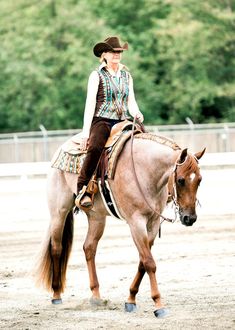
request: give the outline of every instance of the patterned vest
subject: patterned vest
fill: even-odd
[[[96,104],[95,113],[95,117],[102,117],[112,119],[119,119],[123,120],[127,118],[131,118],[128,109],[129,82],[129,73],[124,70],[119,71],[121,72],[120,78],[113,77],[105,67],[97,70],[99,77],[99,84],[98,88]]]

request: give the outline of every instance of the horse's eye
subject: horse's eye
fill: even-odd
[[[180,178],[179,177],[177,181],[180,186],[184,186],[185,184],[185,179],[181,177]]]

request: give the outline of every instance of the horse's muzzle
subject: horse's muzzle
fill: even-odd
[[[193,224],[194,223],[195,223],[197,219],[197,215],[195,214],[191,215],[185,214],[180,214],[180,219],[182,224],[186,226],[192,226]]]

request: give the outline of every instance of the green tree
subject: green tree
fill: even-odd
[[[88,75],[94,65],[94,61],[91,50],[95,40],[100,39],[100,32],[96,28],[96,22],[87,9],[86,1],[67,1],[65,6],[63,1],[43,1],[34,3],[20,0],[14,6],[9,4],[4,8],[5,12],[1,11],[2,15],[2,25],[5,24],[0,36],[2,47],[0,66],[1,71],[0,86],[0,116],[1,120],[0,125],[0,131],[17,130],[37,130],[41,122],[47,129],[70,128],[81,127],[85,100]],[[86,11],[86,16],[82,15]],[[100,25],[102,30],[102,21]]]
[[[133,76],[137,101],[145,116],[146,123],[171,124],[184,123],[187,116],[195,122],[235,121],[235,32],[235,4],[233,0],[197,0],[139,0],[119,1],[105,0],[67,0],[43,0],[39,2],[30,0],[18,0],[14,2],[0,1],[0,40],[1,44],[0,63],[0,132],[35,130],[42,124],[48,129],[71,128],[81,127],[85,102],[87,81],[90,71],[99,65],[92,53],[92,45],[108,36],[119,35],[123,41],[129,41],[130,50],[123,55],[123,61],[130,69]]]

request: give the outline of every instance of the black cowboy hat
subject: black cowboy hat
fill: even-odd
[[[97,43],[94,47],[93,50],[95,56],[99,57],[101,56],[103,52],[114,51],[120,51],[127,50],[128,48],[128,42],[124,43],[121,47],[120,42],[118,37],[110,37],[106,39],[105,38],[104,42]]]

